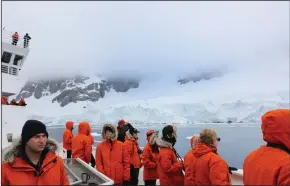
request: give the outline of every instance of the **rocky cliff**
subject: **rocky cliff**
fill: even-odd
[[[17,100],[21,97],[26,98],[33,97],[37,99],[47,96],[53,96],[52,102],[58,102],[62,108],[72,102],[85,101],[90,101],[95,102],[100,99],[105,97],[106,93],[113,89],[117,92],[126,92],[132,88],[139,88],[139,80],[122,78],[106,79],[97,78],[97,77],[76,76],[72,78],[57,78],[52,80],[48,80],[28,81],[17,96],[16,98]]]

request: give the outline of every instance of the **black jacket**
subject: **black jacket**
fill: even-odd
[[[131,124],[129,122],[128,124],[123,126],[122,129],[119,125],[117,128],[118,132],[118,135],[117,140],[123,142],[125,141],[126,132],[131,128],[133,128]]]

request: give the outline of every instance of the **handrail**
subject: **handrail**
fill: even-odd
[[[12,39],[12,35],[15,33],[7,30],[2,29],[1,32],[2,38],[2,42],[8,43],[12,45],[13,40]],[[18,33],[19,37],[17,44],[15,46],[22,48],[24,48],[24,35],[22,35]],[[25,48],[29,49],[30,40]]]

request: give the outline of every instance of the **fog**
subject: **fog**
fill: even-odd
[[[30,46],[31,50],[22,71],[23,75],[27,77],[61,76],[73,74],[86,74],[99,73],[111,76],[135,76],[139,78],[151,76],[176,77],[190,76],[205,71],[219,71],[247,75],[249,79],[256,76],[262,79],[266,77],[283,78],[289,76],[289,2],[204,2],[84,2],[6,2],[2,3],[2,26],[11,31],[17,31],[23,36],[27,31],[32,38]]]

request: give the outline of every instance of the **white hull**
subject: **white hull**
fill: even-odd
[[[1,109],[2,113],[1,129],[3,130],[1,132],[2,136],[2,148],[6,147],[9,144],[7,140],[7,134],[9,133],[13,134],[13,138],[16,138],[20,136],[21,134],[21,129],[23,125],[24,123],[28,118],[28,111],[26,107],[10,105],[2,105]],[[17,128],[20,127],[21,127],[21,128]]]
[[[231,175],[231,179],[232,185],[243,185],[243,171],[242,169],[238,169],[238,171],[232,171],[233,173]],[[144,185],[143,176],[143,168],[141,168],[139,174],[139,183],[137,184],[141,185]],[[67,150],[63,149],[63,153],[59,155],[62,156],[65,160],[66,156],[66,151]],[[96,147],[93,147],[93,154],[95,157],[95,153]],[[160,185],[159,180],[157,180],[157,185]],[[59,144],[62,146],[62,143]]]

